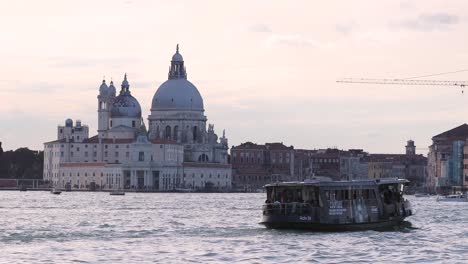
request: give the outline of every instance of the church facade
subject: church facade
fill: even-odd
[[[105,80],[100,84],[98,98],[98,126],[97,135],[89,137],[89,127],[78,121],[74,124],[71,119],[67,119],[64,125],[57,128],[57,139],[44,144],[44,179],[59,188],[100,190],[127,189],[153,191],[199,190],[229,190],[231,186],[231,168],[228,157],[228,141],[223,130],[223,137],[218,137],[212,124],[207,124],[207,118],[204,114],[203,98],[196,87],[188,80],[183,58],[178,47],[172,58],[167,81],[160,85],[152,100],[151,112],[148,118],[148,130],[143,120],[141,108],[137,99],[131,95],[130,84],[125,74],[118,95],[112,80],[108,86]]]

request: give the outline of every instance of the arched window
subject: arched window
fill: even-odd
[[[175,126],[174,128],[173,139],[175,140],[179,139],[177,138],[178,136],[178,126]]]
[[[171,139],[171,128],[170,126],[166,126],[165,133],[165,138],[167,139]]]
[[[209,160],[208,156],[207,155],[203,153],[203,154],[200,155],[198,159],[199,162],[208,162]]]
[[[198,136],[198,130],[197,126],[194,126],[193,129],[193,141],[196,141]]]

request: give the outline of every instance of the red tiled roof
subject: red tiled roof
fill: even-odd
[[[405,162],[405,161],[414,163],[415,162],[424,162],[428,159],[427,158],[420,154],[421,155],[416,155],[396,154],[370,154],[370,155],[364,158],[364,160],[372,162]]]
[[[64,143],[67,141],[64,139],[60,139],[62,140],[56,140],[48,142],[43,143],[45,144],[60,143]]]
[[[446,139],[457,140],[455,139],[464,140],[467,138],[468,138],[468,126],[466,123],[447,131],[437,135],[432,138],[432,140],[437,140],[437,139],[441,140]]]
[[[102,144],[103,143],[110,144],[114,143],[117,144],[134,143],[132,142],[136,141],[132,138],[128,138],[120,139],[122,138],[116,139],[111,139],[105,138],[107,139],[101,139]],[[83,140],[83,143],[91,143],[91,144],[95,143],[99,143],[99,139],[100,140],[97,135],[90,138]]]
[[[177,141],[170,139],[155,139],[151,141],[151,143],[156,144],[178,144]]]
[[[262,149],[262,150],[266,148],[265,145],[261,145],[250,142],[246,142],[244,143],[243,143],[238,146],[233,146],[232,149]]]
[[[292,146],[289,147],[285,146],[282,142],[280,143],[266,143],[265,146],[269,149],[277,150],[280,149],[294,149],[294,147]]]
[[[61,163],[61,167],[95,167],[104,166],[108,163],[98,162],[68,162],[66,163]]]
[[[227,164],[213,163],[207,163],[189,162],[183,162],[183,166],[186,167],[200,167],[217,168],[231,168],[231,164]]]

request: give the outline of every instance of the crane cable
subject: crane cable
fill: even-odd
[[[464,72],[468,71],[468,69],[464,69],[460,70],[448,72],[445,72],[433,74],[417,76],[410,77],[404,78],[401,79],[403,80],[408,80],[421,78],[428,77],[438,76],[442,75],[451,74],[455,73]],[[459,86],[462,88],[461,93],[464,94],[464,86]]]
[[[455,73],[464,72],[468,71],[468,69],[464,69],[460,70],[448,72],[445,72],[433,74],[417,76],[410,77],[404,78],[400,78],[403,80],[417,79],[419,78],[430,77],[443,75],[447,74],[451,74]]]

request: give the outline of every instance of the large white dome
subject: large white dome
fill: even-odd
[[[160,86],[153,97],[151,111],[165,110],[186,111],[204,111],[203,100],[197,88],[192,83],[187,80],[187,76],[182,55],[179,52],[179,47],[177,44],[176,53],[172,56],[171,64],[168,75],[168,80]]]
[[[154,96],[152,100],[152,105],[151,110],[181,110],[204,111],[203,99],[198,90],[192,83],[185,79],[181,78],[182,79],[170,79],[165,82],[159,87]]]

